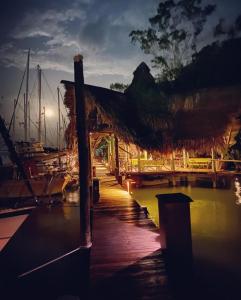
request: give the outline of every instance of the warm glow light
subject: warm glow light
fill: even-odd
[[[241,186],[239,181],[238,178],[235,178],[234,184],[235,190],[235,194],[237,198],[236,203],[236,204],[240,205],[241,203]]]
[[[54,116],[54,111],[52,109],[48,108],[46,108],[45,113],[46,117],[48,117],[49,118]]]

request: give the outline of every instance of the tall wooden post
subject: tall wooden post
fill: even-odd
[[[119,175],[119,146],[118,137],[115,135],[114,139],[115,143],[115,176],[118,181]]]
[[[79,173],[80,197],[80,248],[90,248],[92,244],[91,241],[90,214],[90,180],[89,182],[90,174],[89,145],[89,136],[86,121],[86,100],[84,94],[84,86],[83,63],[83,58],[80,54],[74,57],[74,67],[75,89],[75,96],[76,118],[77,141],[78,147]]]

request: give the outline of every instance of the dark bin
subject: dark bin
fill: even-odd
[[[100,195],[99,192],[99,180],[98,178],[94,178],[93,181],[93,203],[97,203],[99,200]]]

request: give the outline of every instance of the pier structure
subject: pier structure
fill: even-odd
[[[59,206],[53,203],[35,208],[17,232],[4,248],[1,257],[1,275],[4,279],[1,283],[5,284],[3,291],[11,299],[15,299],[16,294],[24,299],[57,299],[61,297],[76,296],[83,299],[146,299],[172,299],[172,289],[169,285],[158,231],[152,222],[147,217],[144,209],[131,199],[128,192],[117,185],[116,180],[121,183],[122,167],[120,156],[122,150],[125,158],[123,165],[130,166],[139,173],[145,168],[144,160],[148,168],[152,168],[154,152],[149,157],[145,146],[150,145],[155,149],[160,146],[163,153],[169,153],[171,175],[178,171],[175,161],[177,157],[176,148],[181,149],[183,154],[182,163],[185,170],[191,162],[184,144],[199,148],[210,140],[210,133],[206,131],[193,142],[188,139],[193,133],[185,132],[185,121],[190,112],[186,110],[186,100],[181,101],[179,118],[174,119],[173,127],[176,127],[177,134],[173,136],[172,126],[168,126],[169,119],[161,120],[157,129],[153,128],[153,120],[145,123],[134,117],[137,103],[131,104],[126,100],[133,99],[133,85],[125,94],[98,87],[84,84],[82,56],[75,56],[75,82],[63,82],[66,88],[65,103],[69,109],[70,121],[66,134],[69,153],[77,158],[80,191],[75,201],[68,201]],[[108,136],[105,140],[107,147],[107,166],[112,174],[100,178],[100,200],[93,203],[93,174],[91,170],[93,159],[97,154],[89,151],[90,143],[104,144],[103,139],[98,141],[98,135],[104,133]],[[142,63],[134,73],[134,77],[147,72],[146,80],[153,86],[155,80],[148,72],[148,67]],[[203,160],[202,164],[211,168],[212,173],[217,173],[214,148],[212,147],[212,158]],[[223,122],[221,131],[213,132],[214,137],[223,137],[227,123]],[[238,86],[237,95],[230,109],[237,111],[239,95],[241,91]],[[129,119],[124,116],[126,106],[129,107],[134,120],[131,124]],[[130,147],[130,142],[136,146],[137,158],[133,157]],[[217,96],[209,109],[214,114]],[[189,289],[183,288],[183,299],[189,299],[185,293]],[[199,106],[199,112],[202,117],[207,113]],[[191,118],[191,122],[195,122],[197,109]],[[192,166],[201,164],[193,159]],[[199,97],[206,100],[204,91]],[[170,109],[163,114],[175,113]],[[214,146],[214,138],[208,146]],[[187,134],[182,141],[182,132]],[[155,129],[155,137],[150,135]],[[192,105],[199,101],[191,100]],[[206,122],[209,127],[213,122]],[[93,136],[97,134],[97,142]],[[141,138],[144,131],[145,139]],[[123,140],[126,145],[120,145]],[[174,97],[171,101],[176,103]]]

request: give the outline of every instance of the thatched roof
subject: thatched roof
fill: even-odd
[[[126,141],[134,143],[138,145],[142,148],[163,151],[184,147],[190,149],[220,147],[225,144],[225,137],[230,142],[240,128],[241,102],[241,84],[230,80],[226,85],[210,85],[206,88],[193,88],[182,90],[173,85],[172,89],[162,91],[155,81],[145,63],[143,63],[135,70],[133,80],[131,84],[124,93],[122,93],[104,88],[89,85],[85,85],[85,94],[88,100],[89,118],[89,123],[91,130],[95,130],[101,127],[109,126],[120,137]],[[70,120],[69,132],[74,129],[74,113],[73,109],[74,93],[74,82],[62,81],[66,88],[65,103],[70,110]]]

